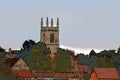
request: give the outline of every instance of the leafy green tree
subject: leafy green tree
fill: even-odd
[[[26,56],[25,59],[27,63],[31,68],[31,69],[40,70],[52,70],[51,58],[49,54],[50,54],[50,50],[48,49],[44,43],[40,42],[36,44],[32,47],[32,48],[29,53],[30,54]]]
[[[88,58],[89,62],[88,65],[91,70],[95,67],[98,67],[99,66],[98,61],[98,56],[91,56],[90,58],[89,56],[89,60]]]
[[[98,54],[93,50],[91,50],[89,54],[90,58],[92,56],[96,56]]]
[[[117,53],[120,57],[120,46],[117,51]]]
[[[4,64],[4,60],[3,60],[5,52],[0,52],[0,78],[4,78],[13,79],[15,78],[15,74],[11,71],[10,67],[9,67]]]
[[[0,48],[0,52],[5,52],[5,48],[4,50],[1,46]]]
[[[78,64],[84,64],[88,65],[89,63],[89,61],[88,56],[81,53],[82,54],[78,54],[76,57],[78,61]]]
[[[24,40],[26,41],[22,44],[23,48],[24,49],[28,49],[32,48],[32,47],[35,43],[35,41],[34,41],[30,39],[31,40]]]
[[[54,69],[56,71],[70,71],[73,67],[71,61],[69,52],[68,54],[67,51],[63,50],[65,49],[58,48],[56,53],[55,54],[54,60],[55,64]]]
[[[115,65],[113,58],[111,57],[103,56],[105,57],[100,57],[99,59],[99,63],[100,67],[114,67]]]
[[[116,55],[115,50],[104,50],[99,53],[98,54],[99,57],[105,57],[103,56],[111,57],[115,55],[115,53]]]
[[[120,75],[120,46],[117,51],[117,55],[115,55],[113,59],[114,59],[114,62],[117,69]]]

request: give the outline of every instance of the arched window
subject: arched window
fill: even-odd
[[[51,33],[50,36],[50,43],[53,43],[54,41],[54,33]]]
[[[46,40],[46,36],[44,32],[43,34],[43,42],[47,41]]]

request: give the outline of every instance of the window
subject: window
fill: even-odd
[[[51,33],[50,36],[50,43],[53,43],[54,41],[54,33]]]
[[[22,79],[25,80],[31,80],[33,79],[27,78]]]
[[[46,40],[46,36],[44,32],[43,34],[43,42],[47,41]]]

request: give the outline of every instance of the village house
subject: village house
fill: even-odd
[[[5,58],[19,58],[19,55],[13,52],[11,48],[9,48],[9,52],[6,52]]]
[[[17,80],[24,80],[22,79],[27,80],[32,80],[30,79],[34,80],[34,76],[33,76],[31,71],[30,70],[30,69],[27,64],[26,64],[22,58],[6,58],[4,64],[5,62],[6,66],[10,67],[13,72],[17,75]]]
[[[116,68],[94,68],[91,74],[90,79],[91,80],[120,80],[120,78]]]
[[[27,64],[26,64],[22,58],[9,58],[5,59],[5,62],[4,63],[11,68],[12,71],[17,70],[30,70],[30,69]]]
[[[50,80],[54,80],[55,79],[60,80],[64,79],[65,80],[84,80],[81,74],[81,73],[76,72],[78,73],[74,72],[61,72],[47,71],[41,71],[35,70],[34,72],[35,74],[34,75],[36,76],[36,80],[42,80],[40,79]]]

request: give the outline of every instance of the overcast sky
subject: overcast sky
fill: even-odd
[[[7,49],[11,47],[14,49],[19,49],[24,41],[27,40],[31,39],[37,42],[40,40],[40,18],[43,17],[45,24],[46,17],[53,18],[54,20],[54,24],[56,24],[56,18],[59,17],[60,19],[60,45],[79,49],[117,49],[120,45],[120,0],[58,0],[8,0],[0,0],[0,46]]]

